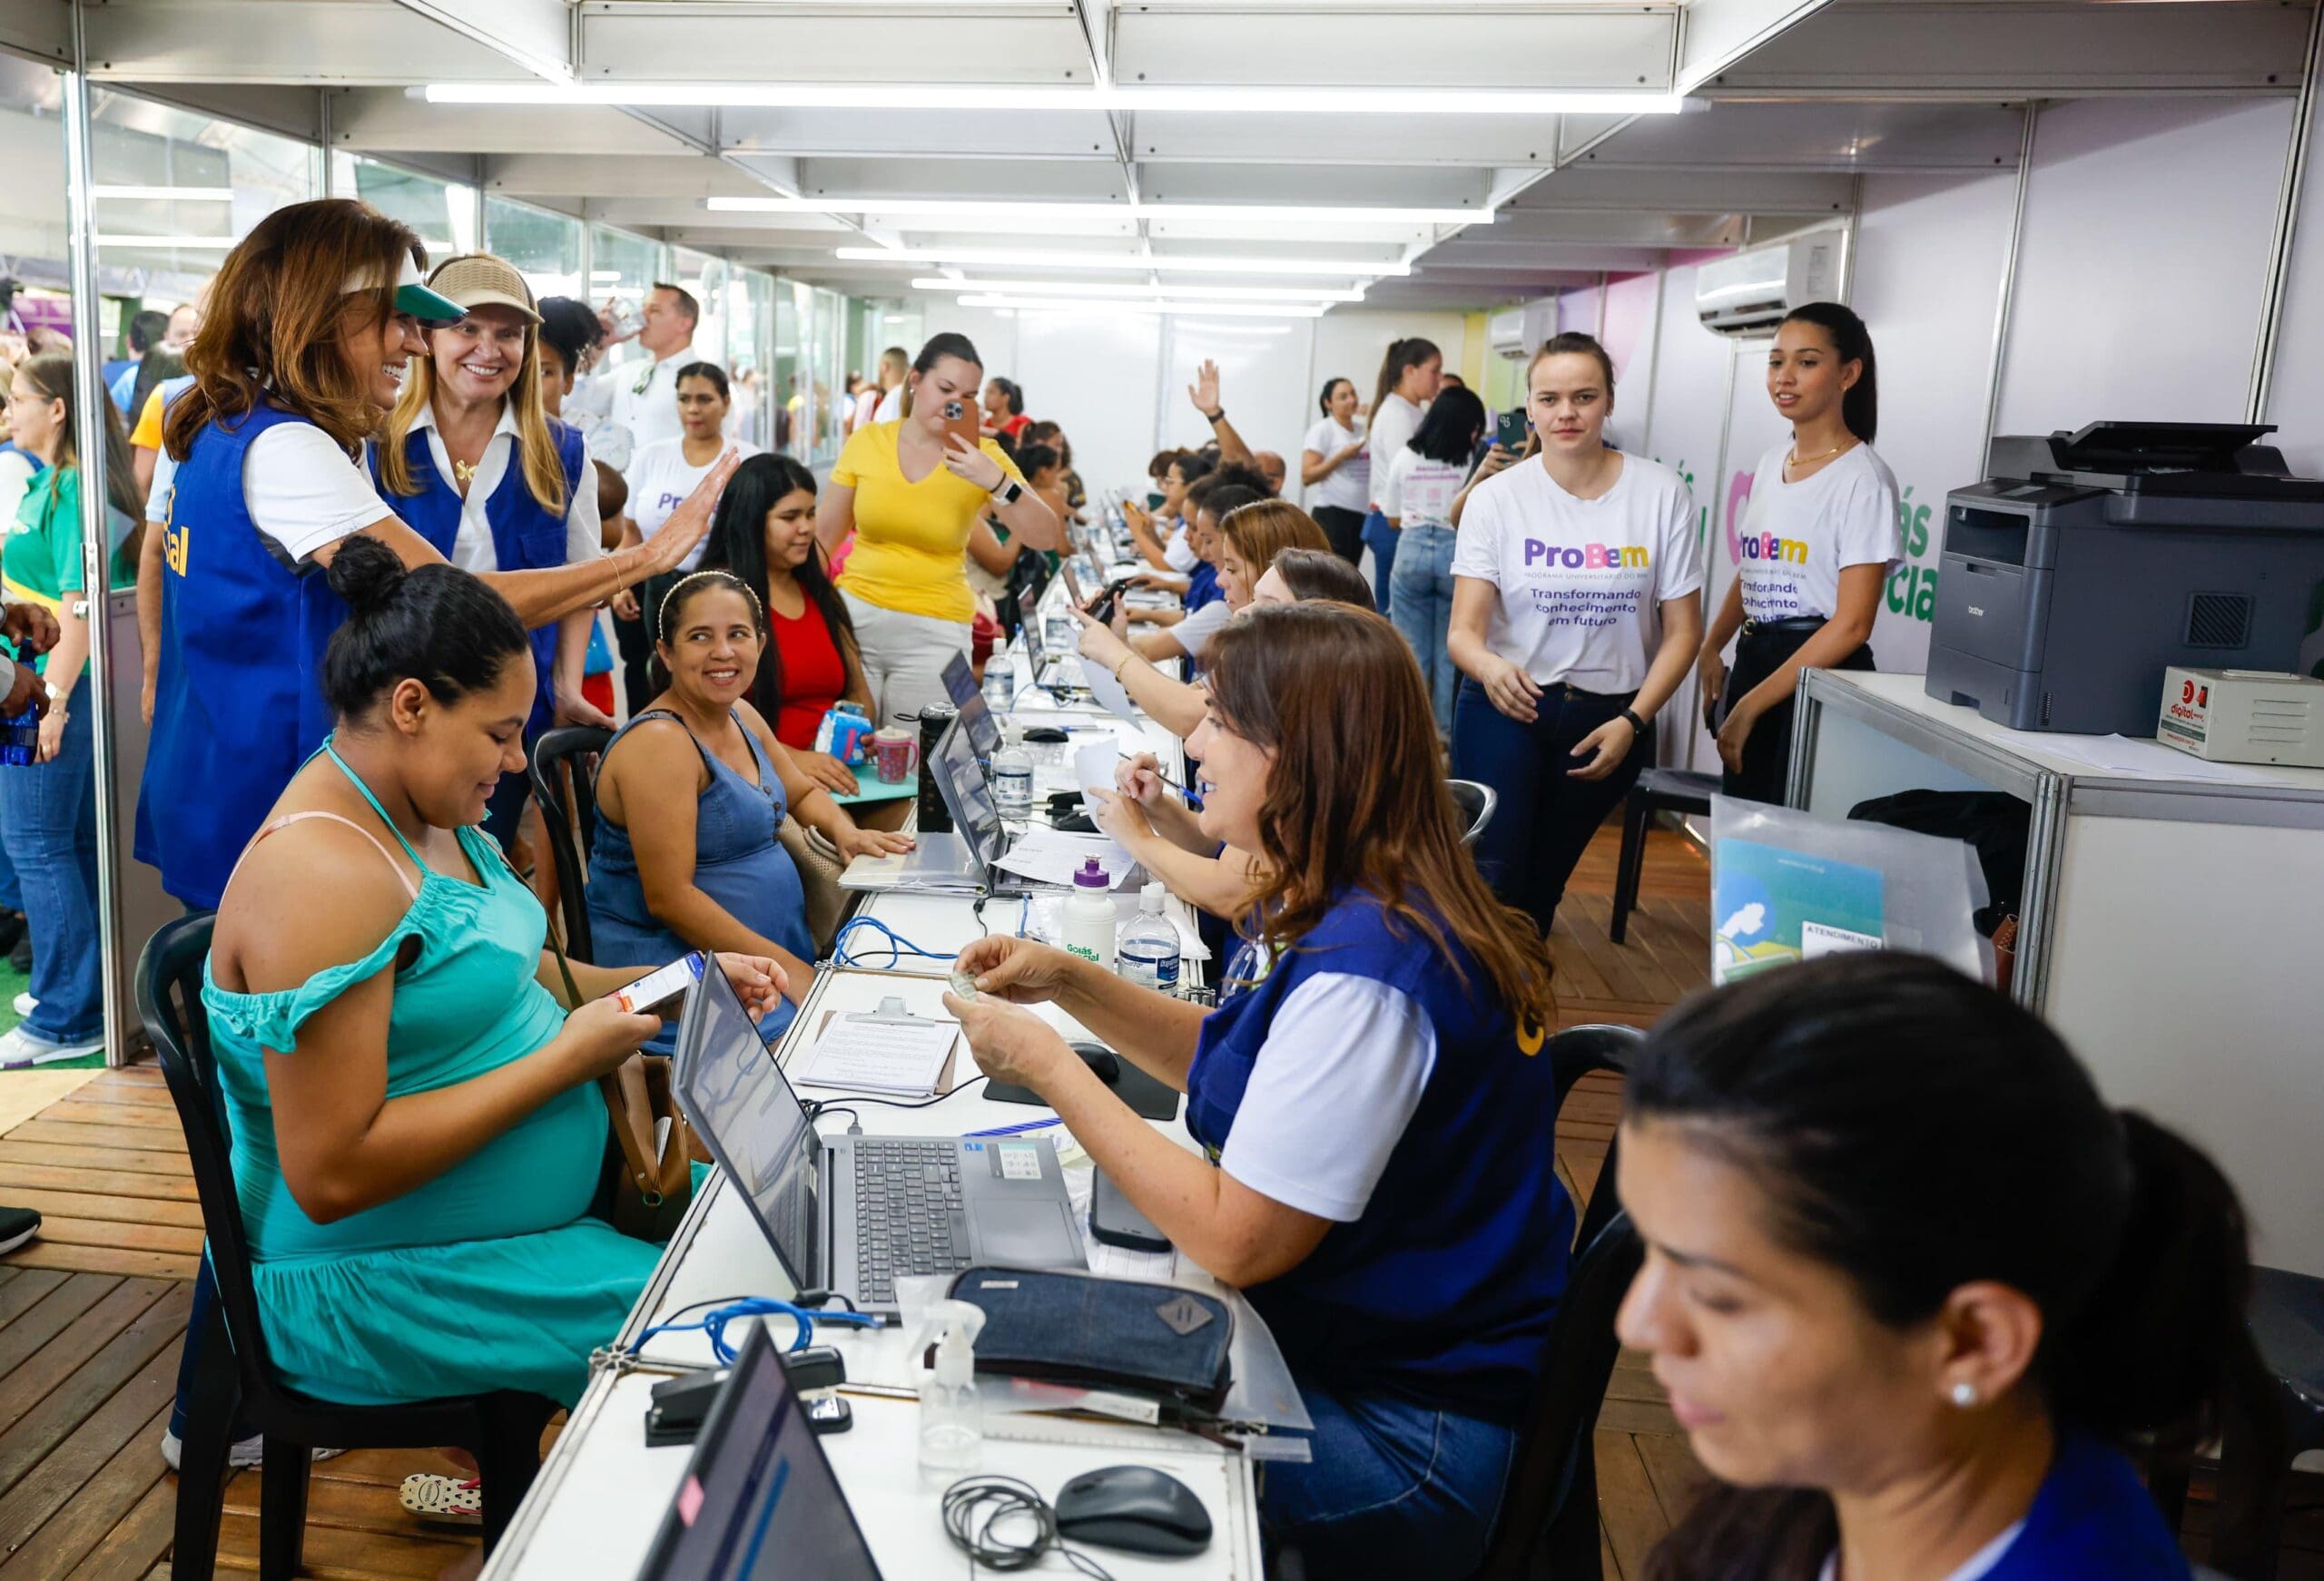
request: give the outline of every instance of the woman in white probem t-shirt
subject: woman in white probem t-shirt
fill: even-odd
[[[1768,389],[1777,409],[1793,426],[1791,439],[1772,448],[1759,463],[1737,545],[1738,574],[1705,637],[1699,663],[1706,726],[1717,732],[1725,794],[1775,805],[1786,801],[1794,696],[1802,668],[1873,669],[1870,638],[1885,581],[1900,560],[1899,497],[1895,476],[1872,448],[1877,417],[1876,362],[1869,333],[1856,313],[1839,304],[1820,301],[1797,308],[1783,322],[1768,356]],[[1735,664],[1729,674],[1720,655],[1739,629]]]
[[[1359,395],[1352,380],[1338,376],[1328,380],[1318,399],[1322,417],[1305,435],[1301,461],[1302,484],[1307,488],[1307,511],[1324,530],[1334,551],[1351,565],[1361,564],[1364,519],[1369,504],[1369,461],[1366,456],[1365,421],[1358,413]]]
[[[1503,899],[1528,911],[1546,936],[1566,882],[1595,830],[1625,795],[1651,754],[1649,723],[1689,673],[1701,633],[1702,556],[1690,491],[1672,468],[1605,447],[1602,430],[1614,398],[1611,360],[1592,336],[1567,332],[1547,341],[1528,369],[1528,409],[1541,451],[1472,488],[1467,498],[1452,560],[1454,591],[1447,650],[1463,674],[1452,732],[1452,774],[1492,786],[1501,804],[1474,848],[1479,864]]]

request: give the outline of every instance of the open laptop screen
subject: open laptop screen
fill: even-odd
[[[1000,732],[982,694],[977,685],[967,656],[956,651],[943,668],[942,679],[949,699],[968,732],[975,756],[989,762],[1000,745]]]
[[[677,1493],[641,1574],[641,1581],[880,1581],[880,1572],[763,1326],[754,1323],[706,1421]]]
[[[957,719],[941,735],[928,768],[936,777],[938,787],[956,828],[969,842],[980,871],[988,868],[1001,856],[1005,832],[987,780],[979,767],[962,722]]]
[[[742,1191],[795,1287],[809,1288],[822,1283],[818,1254],[818,1144],[812,1123],[723,971],[713,967],[689,995],[680,1025],[675,1075],[683,1107],[734,1185]]]
[[[1029,680],[1038,678],[1046,657],[1044,637],[1039,608],[1039,595],[1032,588],[1020,591],[1019,597],[1020,639],[1029,665]]]

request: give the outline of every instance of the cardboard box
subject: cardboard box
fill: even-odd
[[[2208,761],[2324,768],[2324,680],[2279,673],[2171,666],[2167,669],[2157,732],[2157,741]]]

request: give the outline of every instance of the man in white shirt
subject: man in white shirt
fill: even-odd
[[[614,383],[608,419],[633,436],[634,452],[662,439],[675,439],[683,434],[675,400],[678,370],[696,361],[719,362],[692,343],[700,318],[700,306],[692,294],[675,285],[657,281],[646,300],[636,343],[655,359],[651,363],[621,368],[603,376]]]

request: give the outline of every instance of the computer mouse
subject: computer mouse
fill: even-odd
[[[1022,739],[1028,743],[1039,744],[1043,743],[1051,744],[1063,743],[1069,740],[1068,732],[1062,728],[1049,726],[1033,726],[1023,731]]]
[[[1059,1534],[1068,1540],[1144,1554],[1183,1556],[1203,1551],[1212,1539],[1212,1521],[1195,1492],[1168,1474],[1145,1466],[1123,1465],[1086,1473],[1068,1481],[1053,1501]]]
[[[1109,1087],[1118,1085],[1121,1073],[1120,1058],[1112,1051],[1096,1043],[1076,1042],[1069,1046],[1098,1079]]]

